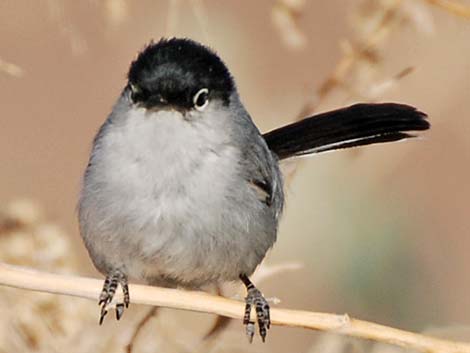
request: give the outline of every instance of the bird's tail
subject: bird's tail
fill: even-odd
[[[408,105],[391,103],[381,104],[358,104],[345,108],[316,115],[277,129],[263,135],[270,149],[277,155],[280,160],[300,156],[332,150],[372,144],[396,141],[417,136],[409,133],[409,132],[429,129],[430,125],[426,119],[427,115]]]

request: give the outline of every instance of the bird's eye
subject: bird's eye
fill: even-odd
[[[148,97],[148,93],[136,85],[132,84],[129,85],[131,93],[131,98],[134,103],[138,102],[139,101],[143,101],[147,99]]]
[[[208,105],[209,101],[209,91],[207,88],[203,88],[196,93],[193,98],[193,103],[195,108],[200,111],[204,110],[207,105]]]

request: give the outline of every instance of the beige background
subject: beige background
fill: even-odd
[[[264,282],[262,288],[266,295],[281,297],[283,306],[318,311],[347,312],[352,316],[420,331],[428,327],[470,323],[470,211],[470,22],[420,1],[407,0],[412,19],[397,25],[380,47],[381,60],[374,79],[379,83],[412,65],[415,70],[375,100],[407,102],[428,113],[433,127],[421,140],[321,155],[302,162],[296,175],[287,187],[288,200],[277,243],[266,263],[299,262],[305,267],[301,270],[282,273]],[[125,84],[128,64],[147,41],[166,35],[187,36],[204,42],[218,51],[236,78],[242,99],[261,130],[265,131],[293,120],[303,105],[332,71],[341,57],[340,42],[347,38],[358,38],[353,14],[362,1],[310,1],[300,10],[299,27],[308,40],[302,50],[293,49],[283,41],[272,21],[273,1],[233,1],[175,2],[176,10],[171,12],[167,1],[21,1],[5,0],[0,3],[0,58],[21,68],[24,73],[20,78],[0,71],[0,204],[21,197],[33,198],[43,205],[48,217],[63,226],[76,244],[74,250],[84,265],[81,274],[95,274],[78,235],[75,208],[82,173],[86,164],[92,139]],[[294,346],[303,351],[311,345],[315,335],[306,331],[274,328],[264,349],[282,352]],[[318,110],[324,110],[364,99],[340,89],[333,92]]]

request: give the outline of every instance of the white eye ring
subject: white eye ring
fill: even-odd
[[[209,102],[208,95],[209,91],[207,88],[203,88],[196,93],[193,98],[193,104],[196,109],[200,111],[202,111],[205,109]],[[199,101],[202,99],[204,99],[203,103]]]
[[[139,89],[137,86],[131,83],[130,82],[129,86],[132,93],[139,93],[140,90]]]

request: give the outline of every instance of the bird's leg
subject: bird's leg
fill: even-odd
[[[116,317],[118,321],[120,319],[124,311],[124,307],[128,308],[130,302],[127,276],[119,269],[116,269],[107,274],[103,287],[102,291],[99,298],[99,304],[101,307],[100,322],[99,320],[100,325],[101,325],[108,311],[108,306],[111,302],[117,289],[118,285],[120,285],[123,292],[123,303],[116,303]]]
[[[259,328],[259,333],[264,343],[267,331],[270,327],[270,310],[269,305],[267,301],[262,294],[254,285],[249,279],[246,275],[242,274],[240,278],[246,287],[247,291],[247,295],[245,298],[246,305],[245,309],[245,313],[243,322],[246,327],[246,333],[251,344],[253,339],[255,328],[254,322],[250,320],[250,316],[252,307],[254,306],[256,310],[257,321]]]

